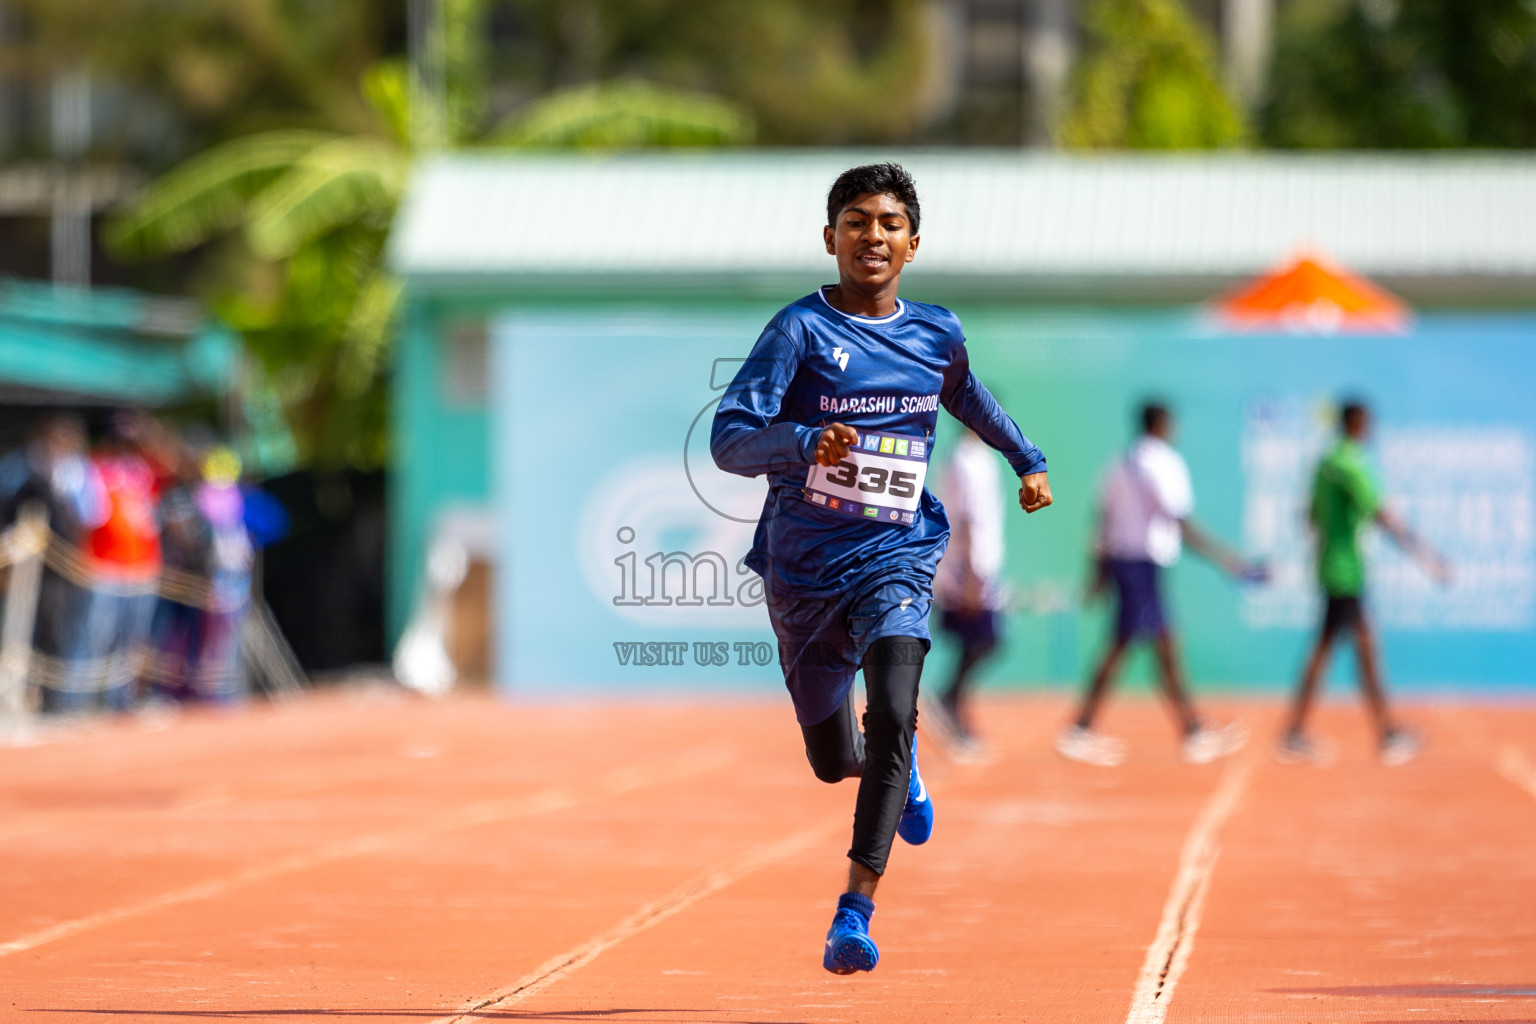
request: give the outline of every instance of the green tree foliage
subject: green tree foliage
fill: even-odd
[[[490,0],[436,0],[441,6],[440,20],[442,27],[448,125],[446,134],[449,145],[475,141],[484,132],[491,75],[488,24]]]
[[[404,15],[370,0],[110,0],[6,0],[7,30],[0,39],[0,67],[13,76],[40,81],[61,68],[86,67],[99,79],[153,98],[171,115],[176,144],[191,147],[264,128],[306,127],[348,131],[364,130],[374,118],[355,87],[359,76],[383,55],[386,37]],[[127,154],[159,162],[176,153]]]
[[[107,242],[124,259],[146,260],[197,250],[197,288],[242,333],[282,402],[306,463],[376,467],[387,456],[387,363],[400,286],[383,267],[385,240],[412,162],[412,99],[423,95],[401,60],[386,58],[386,40],[403,41],[405,4],[339,0],[7,0],[29,20],[28,43],[10,57],[78,66],[168,99],[185,120],[189,145],[212,145],[155,181],[109,226]],[[441,137],[449,146],[484,144],[547,149],[798,143],[880,142],[912,138],[920,125],[925,69],[923,0],[438,0],[443,96]]]
[[[712,96],[690,94],[638,80],[622,80],[574,87],[551,95],[514,113],[491,134],[492,143],[529,148],[613,148],[740,145],[751,141],[754,129],[752,120],[739,106]]]
[[[1238,145],[1246,133],[1238,109],[1222,88],[1215,69],[1212,43],[1178,0],[1093,0],[1085,15],[1087,49],[1074,72],[1070,105],[1059,133],[1063,145],[1079,149],[1200,149]]]
[[[241,271],[217,296],[218,312],[244,335],[279,394],[305,462],[327,466],[378,467],[387,455],[387,345],[400,297],[400,283],[384,268],[384,246],[411,167],[407,72],[399,62],[385,62],[365,76],[363,90],[376,114],[374,131],[356,134],[291,130],[260,133],[222,143],[182,164],[151,184],[111,226],[107,241],[123,258],[152,258],[220,241],[238,252]],[[750,119],[723,101],[632,82],[557,91],[531,104],[506,125],[503,144],[560,148],[730,144],[751,137]]]
[[[1264,140],[1276,146],[1314,148],[1536,147],[1536,4],[1526,0],[1294,0],[1282,8],[1270,101],[1261,120]]]
[[[148,187],[110,226],[106,241],[123,258],[143,260],[219,242],[237,268],[214,293],[215,308],[243,336],[282,400],[304,461],[318,465],[372,468],[383,463],[387,428],[383,363],[400,284],[382,266],[385,240],[411,164],[404,139],[389,129],[406,124],[404,111],[390,107],[404,96],[402,68],[384,65],[370,75],[366,91],[377,106],[376,132],[361,134],[286,130],[258,133],[219,144],[170,171]]]
[[[772,144],[835,144],[903,141],[915,138],[922,126],[922,101],[929,66],[923,0],[502,0],[496,8],[522,25],[519,42],[497,60],[508,87],[534,95],[559,85],[638,77],[686,90],[720,95],[737,103],[753,116],[760,141]]]

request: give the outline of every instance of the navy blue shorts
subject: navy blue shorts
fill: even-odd
[[[1126,642],[1142,637],[1155,637],[1167,631],[1168,624],[1160,591],[1161,567],[1150,561],[1106,559],[1105,566],[1117,592],[1116,640]]]
[[[826,720],[844,704],[868,647],[880,638],[895,636],[915,637],[930,646],[928,619],[932,598],[931,577],[918,572],[899,570],[866,578],[844,593],[826,598],[797,596],[767,599],[770,622],[778,640],[780,662],[800,725],[814,725]]]
[[[1326,599],[1322,629],[1322,636],[1325,641],[1332,641],[1342,630],[1358,634],[1364,621],[1364,610],[1360,595],[1336,595],[1328,594]]]

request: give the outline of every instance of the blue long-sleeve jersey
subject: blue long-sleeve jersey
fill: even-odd
[[[878,319],[854,316],[833,308],[820,290],[782,309],[768,324],[720,402],[712,425],[711,452],[720,469],[743,476],[768,475],[770,487],[746,564],[762,576],[771,595],[832,595],[872,572],[911,569],[932,576],[947,544],[949,525],[941,503],[924,487],[910,525],[851,517],[805,500],[807,477],[822,430],[837,421],[860,431],[924,439],[925,450],[932,443],[940,405],[1004,456],[1018,475],[1046,471],[1046,459],[971,372],[959,318],[943,307],[899,299],[894,314]]]

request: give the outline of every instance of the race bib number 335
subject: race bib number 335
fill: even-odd
[[[930,446],[926,439],[891,434],[861,433],[859,442],[838,465],[827,468],[814,463],[809,470],[803,496],[806,501],[832,511],[892,525],[910,525],[914,523],[925,480]]]

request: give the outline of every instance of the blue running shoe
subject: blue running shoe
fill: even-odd
[[[840,897],[837,910],[827,936],[823,964],[826,970],[835,974],[846,975],[861,971],[870,971],[877,965],[879,958],[878,948],[868,934],[869,920],[874,908],[873,900],[851,892]]]
[[[921,845],[929,839],[933,830],[934,818],[933,804],[924,784],[918,769],[916,743],[914,739],[908,794],[897,828],[898,835],[906,842],[912,845]]]

